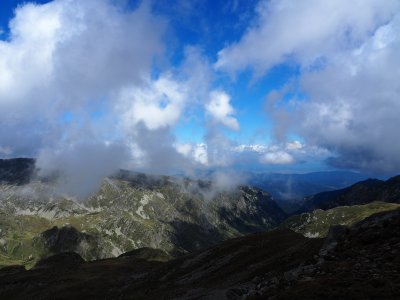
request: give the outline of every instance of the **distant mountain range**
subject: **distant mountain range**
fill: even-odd
[[[99,190],[83,202],[79,202],[67,196],[60,195],[55,191],[52,181],[41,181],[36,179],[22,185],[18,180],[12,184],[15,174],[11,175],[0,187],[0,266],[18,263],[31,266],[40,258],[60,252],[73,251],[78,253],[87,260],[112,257],[137,248],[148,247],[161,249],[174,256],[199,250],[216,244],[226,239],[255,232],[270,230],[278,226],[287,216],[267,193],[251,186],[239,186],[227,191],[221,191],[209,181],[199,181],[163,176],[153,176],[122,171],[114,177],[105,178]]]
[[[363,174],[353,172],[341,171],[328,171],[326,172],[315,172],[303,174],[288,174],[266,173],[248,173],[247,175],[249,184],[269,192],[273,198],[279,201],[296,200],[300,200],[306,196],[314,195],[314,194],[325,191],[329,191],[343,188],[362,180],[368,179],[368,176]]]
[[[356,183],[346,188],[333,191],[324,192],[305,198],[301,206],[296,213],[300,213],[317,209],[321,209],[325,210],[340,206],[347,206],[365,204],[377,201],[385,202],[400,203],[400,176],[395,176],[385,181],[374,179],[370,179]]]
[[[368,179],[368,176],[363,174],[344,171],[330,171],[328,172],[315,172],[303,174],[256,173],[245,173],[244,176],[248,184],[259,188],[269,193],[274,199],[279,201],[284,200],[299,200],[306,196],[310,196],[323,191],[328,191],[343,188],[362,180]],[[35,160],[31,158],[17,158],[13,159],[0,159],[0,183],[21,184],[27,183],[35,173]]]
[[[330,227],[334,225],[351,225],[364,219],[375,213],[380,212],[393,210],[400,207],[400,176],[396,176],[385,181],[374,179],[370,179],[359,182],[343,189],[319,193],[305,198],[302,202],[298,202],[299,207],[281,226],[295,231],[302,234],[307,237],[325,237]]]

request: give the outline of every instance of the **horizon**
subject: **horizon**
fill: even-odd
[[[122,167],[134,171],[164,174],[179,173],[189,176],[214,171],[229,174],[236,172],[299,174],[315,172],[348,171],[384,179],[400,173],[400,142],[398,131],[400,127],[400,72],[400,56],[397,50],[400,45],[400,1],[357,0],[351,3],[347,1],[266,1],[173,1],[167,4],[155,1],[62,0],[46,1],[5,1],[0,5],[0,158],[35,157],[40,168],[47,173],[61,168],[69,178],[77,177],[83,181],[90,176],[95,181]]]

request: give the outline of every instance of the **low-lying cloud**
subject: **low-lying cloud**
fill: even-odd
[[[117,96],[123,89],[127,89],[131,86],[144,89],[148,84],[154,58],[162,55],[164,46],[161,40],[166,24],[162,18],[153,16],[148,5],[144,3],[134,10],[127,11],[107,0],[70,1],[56,0],[43,5],[28,3],[17,8],[15,16],[11,21],[9,39],[0,42],[0,144],[3,156],[33,156],[38,158],[37,165],[43,174],[60,169],[62,176],[59,184],[62,191],[70,192],[79,196],[89,192],[96,188],[101,178],[114,172],[119,168],[128,166],[132,159],[126,134],[121,131],[119,108],[122,102]],[[162,78],[151,83],[157,87],[164,79]],[[139,102],[133,97],[130,102]]]
[[[186,47],[183,61],[180,66],[169,67],[161,64],[163,71],[154,75],[154,66],[157,61],[163,61],[165,46],[163,40],[168,25],[166,18],[154,14],[149,3],[145,1],[132,10],[122,7],[121,3],[108,0],[55,0],[43,5],[29,3],[19,6],[9,26],[9,39],[0,41],[0,155],[4,157],[27,156],[37,157],[37,166],[43,176],[58,170],[60,175],[58,186],[60,191],[82,197],[95,190],[103,177],[123,168],[161,173],[184,172],[190,174],[197,167],[209,166],[214,158],[207,151],[216,147],[201,147],[189,145],[193,150],[191,155],[179,148],[172,129],[194,105],[211,115],[210,128],[219,124],[232,129],[239,129],[239,122],[232,116],[234,112],[229,96],[222,90],[213,91],[211,84],[213,76],[211,64],[196,47]]]

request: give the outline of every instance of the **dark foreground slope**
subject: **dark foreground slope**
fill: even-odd
[[[388,212],[382,212],[369,217],[349,228],[338,226],[332,227],[319,254],[319,262],[304,272],[304,268],[299,278],[303,278],[285,284],[285,289],[279,293],[278,299],[379,299],[400,299],[400,210]]]
[[[0,299],[400,299],[400,232],[400,210],[376,214],[350,228],[342,227],[333,227],[325,240],[319,239],[309,239],[287,229],[255,234],[230,240],[203,251],[165,262],[168,258],[161,251],[158,258],[157,251],[152,250],[149,256],[142,252],[137,256],[134,251],[123,257],[85,263],[75,254],[63,254],[43,260],[37,267],[29,271],[16,267],[0,270]]]
[[[375,179],[370,179],[362,181],[343,189],[319,193],[315,195],[306,198],[303,204],[297,212],[297,213],[301,213],[317,209],[321,209],[325,210],[340,206],[345,206],[358,205],[370,203],[375,201],[396,203],[400,203],[400,175],[391,178],[386,181]]]
[[[189,255],[167,262],[152,261],[137,259],[135,255],[85,263],[80,260],[76,253],[62,254],[48,258],[37,267],[28,271],[10,268],[0,270],[0,299],[181,299],[190,298],[232,299],[253,289],[271,270],[278,275],[303,263],[308,260],[312,260],[313,254],[317,253],[321,245],[321,240],[312,240],[288,230],[278,230],[273,232],[256,234],[227,241],[219,245],[193,255]]]

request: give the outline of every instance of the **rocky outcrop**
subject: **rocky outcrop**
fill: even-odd
[[[281,292],[276,292],[274,299],[397,299],[400,294],[400,261],[399,257],[400,247],[400,209],[394,211],[377,213],[350,227],[336,226],[332,227],[313,263],[307,266],[302,267],[300,272],[297,272],[296,280],[291,282],[285,280],[280,283]],[[265,293],[263,299],[268,299],[269,295]]]
[[[75,228],[71,226],[66,226],[60,227],[54,226],[54,227],[41,233],[39,237],[35,238],[35,243],[40,245],[44,247],[48,252],[54,254],[58,253],[71,252],[79,253],[81,255],[85,257],[92,258],[99,258],[100,256],[97,252],[99,251],[97,241],[95,237],[79,231]]]

